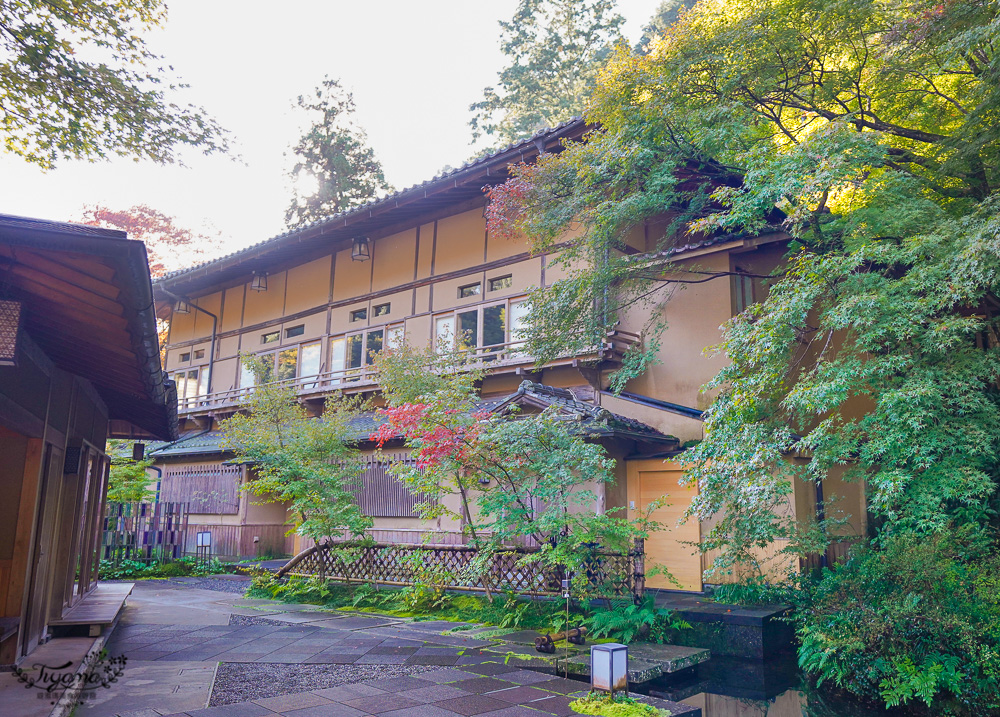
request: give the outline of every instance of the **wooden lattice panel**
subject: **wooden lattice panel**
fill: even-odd
[[[402,544],[374,544],[334,543],[318,547],[299,562],[290,572],[297,575],[318,577],[327,580],[404,585],[419,583],[439,585],[450,589],[511,591],[529,595],[560,595],[564,572],[558,568],[544,569],[535,563],[521,561],[536,552],[537,548],[513,548],[493,555],[491,566],[480,576],[473,575],[470,566],[476,555],[476,548],[469,546]],[[586,577],[591,594],[610,596],[641,596],[643,587],[642,548],[640,543],[626,555],[598,552],[588,566]]]

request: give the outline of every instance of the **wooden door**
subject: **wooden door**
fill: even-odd
[[[35,539],[31,570],[26,618],[27,629],[23,654],[29,654],[44,635],[48,617],[49,597],[51,591],[55,549],[56,519],[59,502],[60,481],[63,465],[63,450],[46,443],[40,489]]]
[[[697,543],[700,539],[700,528],[697,520],[691,519],[682,524],[678,523],[697,492],[696,486],[680,486],[678,480],[683,477],[683,470],[676,464],[654,459],[629,461],[627,465],[629,516],[634,517],[646,511],[653,502],[666,495],[666,504],[652,512],[652,518],[663,524],[663,529],[651,534],[645,545],[647,574],[656,566],[663,566],[678,582],[674,582],[666,575],[647,576],[646,587],[693,591],[702,591],[701,557],[696,548],[688,543]]]

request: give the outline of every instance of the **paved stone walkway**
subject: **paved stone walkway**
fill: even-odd
[[[77,710],[76,717],[157,717],[170,714],[198,717],[358,717],[362,715],[387,715],[391,717],[538,717],[574,714],[568,707],[574,693],[586,692],[586,683],[554,677],[526,667],[548,668],[547,662],[530,658],[531,649],[502,644],[482,630],[447,632],[457,627],[476,628],[468,623],[416,622],[398,618],[323,610],[315,606],[288,604],[199,589],[183,579],[138,582],[120,623],[106,646],[110,655],[127,655],[126,671],[119,683],[99,692]],[[265,678],[257,691],[236,693],[248,701],[206,708],[219,663],[253,674],[279,674],[278,668],[337,670],[335,686],[309,690],[317,683],[285,687],[278,678]],[[685,705],[658,701],[675,716],[698,717],[700,710]],[[365,679],[388,670],[410,675]],[[268,624],[228,624],[232,621]],[[269,696],[250,699],[255,693]]]

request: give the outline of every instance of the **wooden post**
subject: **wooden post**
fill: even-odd
[[[645,581],[644,558],[644,539],[640,538],[636,538],[633,550],[633,592],[636,603],[640,603],[644,599]]]

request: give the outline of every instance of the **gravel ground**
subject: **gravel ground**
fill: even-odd
[[[396,665],[358,665],[251,663],[223,663],[219,664],[209,703],[210,707],[325,688],[377,679],[403,676],[442,669],[438,666]]]
[[[249,586],[249,581],[241,579],[237,580],[214,577],[209,576],[196,578],[190,577],[178,580],[174,579],[168,579],[169,582],[174,582],[182,584],[187,587],[217,591],[241,595],[245,593]]]
[[[229,625],[251,626],[254,625],[279,626],[283,626],[287,627],[291,623],[260,617],[232,614],[229,621]]]

